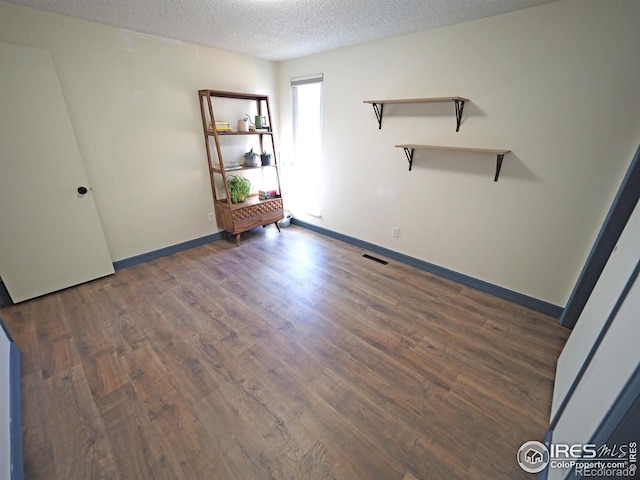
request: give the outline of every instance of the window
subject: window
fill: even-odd
[[[291,78],[293,114],[293,149],[295,165],[293,199],[295,207],[308,214],[320,217],[320,200],[322,115],[322,91],[323,73]]]

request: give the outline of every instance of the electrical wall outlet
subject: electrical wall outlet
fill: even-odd
[[[208,220],[209,222],[213,222],[214,220],[214,214],[213,212],[209,212],[208,215]]]
[[[400,231],[399,227],[393,227],[392,231],[392,235],[394,238],[398,238],[400,233]]]

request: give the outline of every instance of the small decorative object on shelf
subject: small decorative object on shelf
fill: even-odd
[[[254,117],[255,123],[250,122],[250,118],[248,114],[246,117],[248,120],[250,125],[250,129],[252,126],[254,131],[268,131],[267,122],[267,117],[262,115],[257,115]]]
[[[283,203],[274,135],[272,129],[269,99],[267,95],[210,90],[198,90],[206,151],[217,225],[224,230],[223,237],[227,232],[235,235],[236,244],[239,245],[241,233],[259,226],[274,224],[280,232],[279,222],[283,217]],[[258,114],[253,116],[255,123],[251,124],[252,116],[246,115],[238,121],[238,132],[230,131],[227,123],[215,121],[214,104],[219,98],[237,101],[239,106],[244,102],[245,108]],[[237,161],[223,161],[223,154],[237,148],[236,144],[243,144],[251,149],[245,154],[243,166]],[[255,191],[251,193],[251,184],[244,174],[251,177]],[[262,169],[262,175],[256,174],[255,169]],[[221,142],[220,137],[226,137],[225,142]],[[228,175],[231,170],[238,175]]]
[[[225,163],[224,165],[224,169],[227,170],[241,169],[243,167],[237,162],[233,162],[229,163]]]
[[[269,166],[273,165],[273,158],[272,154],[265,152],[264,151],[261,155],[261,162],[262,166]]]
[[[252,147],[250,151],[245,153],[244,155],[245,161],[245,166],[248,167],[257,167],[261,166],[261,159],[259,154],[254,152]]]
[[[274,198],[278,198],[278,195],[276,190],[271,190],[267,191],[259,190],[259,199],[262,200]]]
[[[216,131],[219,132],[232,132],[232,128],[228,122],[220,121],[216,121],[215,123]]]

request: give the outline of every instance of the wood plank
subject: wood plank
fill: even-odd
[[[112,446],[120,478],[168,480],[178,478],[165,450],[160,442],[158,435],[148,418],[131,384],[127,384],[102,396],[98,402],[108,437]]]
[[[414,144],[400,144],[394,146],[399,148],[418,149],[425,149],[447,151],[459,152],[463,152],[484,153],[493,154],[504,155],[510,152],[510,150],[502,149],[490,149],[484,148],[466,147],[448,146],[436,145]]]
[[[46,397],[44,383],[41,371],[34,371],[22,375],[21,381],[23,432],[24,475],[26,479],[37,478],[50,478],[51,472],[55,472],[56,466],[54,455],[52,439],[49,435],[49,430],[46,426],[48,421],[47,408],[52,408]]]
[[[324,376],[318,379],[314,384],[316,393],[342,416],[344,422],[349,422],[355,426],[373,443],[376,450],[383,452],[390,457],[400,460],[403,464],[408,466],[420,476],[424,478],[430,478],[430,474],[435,469],[446,472],[451,476],[464,476],[470,464],[470,460],[463,457],[453,458],[454,462],[446,462],[441,459],[441,452],[432,450],[434,438],[425,435],[415,429],[415,425],[411,425],[406,423],[386,409],[384,403],[378,404],[362,395],[352,386],[330,371]]]
[[[12,338],[21,351],[21,375],[24,377],[31,373],[36,372],[41,375],[41,366],[40,353],[38,347],[38,340],[35,322],[39,313],[36,302],[24,302],[13,307],[11,313],[11,325],[10,329]]]
[[[56,478],[118,478],[117,468],[110,444],[107,440],[106,431],[102,418],[93,400],[81,365],[76,365],[69,370],[52,376],[45,380],[45,387],[48,417],[46,423],[52,443],[54,453]]]
[[[218,389],[212,391],[210,395],[196,405],[197,415],[213,439],[225,453],[226,460],[234,474],[232,478],[284,478],[292,474],[286,472],[297,471],[300,460],[312,446],[313,437],[295,422],[295,414],[288,407],[283,410],[283,403],[276,403],[266,400],[263,394],[265,387],[250,371],[244,368],[245,362],[235,358],[233,364],[216,370]]]
[[[144,347],[124,356],[123,362],[132,382],[133,388],[170,462],[178,478],[229,478],[230,473],[221,453],[212,442],[205,429],[196,416],[187,398],[182,395],[169,372],[164,367],[160,358],[150,347]]]
[[[453,101],[455,100],[467,102],[469,99],[463,97],[453,96],[437,97],[416,98],[396,99],[374,100],[364,100],[363,103],[390,104],[422,103],[432,103]]]
[[[119,355],[113,351],[103,350],[91,355],[85,355],[82,361],[83,366],[87,378],[87,382],[94,398],[97,399],[129,383],[129,380],[121,364]]]

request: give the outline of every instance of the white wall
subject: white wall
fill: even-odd
[[[205,48],[61,16],[0,2],[0,41],[50,50],[93,192],[109,248],[114,261],[217,232],[216,224],[207,222],[207,213],[213,210],[198,102],[197,90],[205,88],[270,94],[275,99],[277,64],[215,49]],[[1,112],[7,122],[12,112]],[[47,111],[32,112],[46,117]]]
[[[0,2],[0,42],[50,49],[114,261],[216,232],[216,225],[207,222],[207,212],[213,210],[200,125],[196,89],[213,88],[271,94],[282,148],[291,140],[289,77],[324,71],[324,160],[322,219],[300,217],[311,222],[561,306],[565,304],[640,138],[640,65],[636,60],[640,36],[635,22],[640,18],[640,2],[632,0],[567,0],[536,8],[307,57],[278,64],[78,20]],[[498,184],[492,181],[496,158],[489,156],[417,152],[413,171],[408,173],[403,151],[393,145],[408,142],[510,149]],[[370,105],[361,103],[364,99],[437,96],[456,95],[469,97],[460,133],[454,131],[453,104],[386,107],[383,129],[379,131]],[[390,237],[393,225],[400,227],[400,239]]]
[[[324,72],[324,168],[321,218],[305,216],[291,208],[298,218],[561,306],[566,302],[640,140],[640,62],[636,62],[640,35],[640,2],[633,0],[567,0],[513,13],[338,50],[280,63],[281,145],[290,141],[291,115],[289,77]],[[363,99],[427,97],[460,96],[469,98],[460,132],[456,133],[452,104],[386,106],[382,130],[378,129],[372,108]],[[416,151],[412,173],[408,171],[404,153],[394,144],[415,143],[510,149],[514,152],[506,156],[499,181],[494,184],[495,156]],[[393,226],[401,228],[398,240],[391,237]]]

